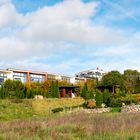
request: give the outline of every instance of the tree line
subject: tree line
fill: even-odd
[[[92,79],[92,86],[90,86],[91,84],[91,80],[89,80],[85,83],[83,88],[81,94],[82,97],[87,100],[91,99],[95,99],[96,103],[96,104],[99,108],[104,103],[106,106],[117,107],[122,105],[122,103],[128,104],[140,102],[139,95],[135,93],[140,93],[140,74],[138,71],[134,70],[125,70],[123,74],[122,74],[118,71],[111,71],[107,73],[103,76],[101,80],[97,81],[97,79]]]
[[[134,70],[125,70],[123,74],[122,74],[118,71],[111,71],[107,73],[103,76],[101,80],[95,79],[97,78],[88,79],[86,83],[84,82],[80,82],[75,84],[75,86],[80,86],[80,88],[78,95],[82,97],[87,101],[93,98],[96,102],[96,106],[100,107],[103,103],[107,106],[120,106],[123,104],[121,103],[129,104],[133,102],[137,102],[137,98],[135,94],[133,93],[139,93],[140,91],[140,74],[138,71]],[[10,99],[17,98],[21,99],[28,98],[34,98],[36,94],[37,95],[42,95],[43,97],[50,98],[60,98],[60,95],[59,86],[67,85],[73,85],[64,81],[48,81],[50,80],[41,83],[35,82],[23,84],[21,81],[13,80],[9,79],[5,81],[3,85],[1,85],[0,92],[0,99],[4,99],[6,98]]]
[[[16,80],[11,80],[10,79],[6,80],[3,84],[2,86],[1,84],[0,93],[0,99],[7,99],[5,98],[10,99],[17,98],[21,99],[28,98],[34,98],[36,94],[37,95],[41,95],[48,98],[58,98],[60,97],[59,88],[59,84],[62,84],[57,81],[46,81],[42,83],[34,82],[25,84],[20,81]]]

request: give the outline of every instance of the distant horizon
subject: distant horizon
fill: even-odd
[[[54,73],[59,73],[67,75],[73,75],[81,71],[95,69],[98,67],[106,71],[118,70],[122,73],[124,70],[129,69],[140,71],[140,53],[139,49],[140,43],[140,2],[137,0],[69,0],[41,0],[37,1],[33,0],[26,0],[22,1],[18,0],[0,0],[0,64],[0,68],[7,68],[28,69],[38,71],[46,71]]]

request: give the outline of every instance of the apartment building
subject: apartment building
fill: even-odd
[[[18,80],[22,82],[23,83],[38,82],[42,82],[48,80],[56,80],[65,81],[69,83],[73,83],[72,84],[82,81],[84,81],[87,79],[73,76],[64,75],[53,73],[42,72],[34,71],[23,70],[13,69],[1,69],[0,72],[0,84],[2,84],[5,80],[9,79],[14,80]]]
[[[18,80],[24,83],[29,82],[33,82],[31,81],[36,82],[41,82],[47,80],[47,73],[43,72],[29,71],[25,70],[9,69],[3,70],[5,69],[1,70],[0,71],[0,83],[4,83],[3,82],[8,79],[14,80]]]
[[[99,81],[106,72],[101,69],[97,68],[95,69],[89,70],[78,72],[80,73],[75,74],[76,77],[89,79],[93,78],[97,78]]]
[[[5,80],[13,78],[11,76],[11,71],[6,70],[2,69],[0,69],[0,84],[4,82]]]

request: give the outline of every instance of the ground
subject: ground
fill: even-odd
[[[124,113],[126,114],[120,113],[114,113],[92,114],[86,113],[81,111],[70,113],[71,112],[63,113],[48,113],[47,106],[44,107],[44,105],[49,105],[49,101],[52,106],[53,103],[57,104],[58,103],[60,107],[64,106],[63,101],[66,103],[66,101],[57,99],[51,99],[47,100],[25,100],[21,101],[11,100],[1,100],[0,105],[1,112],[5,113],[5,111],[8,115],[0,115],[4,116],[0,118],[0,139],[4,139],[15,140],[15,138],[18,140],[140,140],[140,113]],[[74,105],[82,104],[83,99],[66,99],[69,106],[73,106],[70,102]],[[37,106],[40,106],[40,112]],[[43,113],[39,115],[39,112]],[[18,115],[18,118],[14,116]],[[36,106],[36,110],[34,109]]]

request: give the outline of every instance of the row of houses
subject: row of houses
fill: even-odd
[[[18,80],[22,82],[22,83],[35,82],[43,82],[47,80],[53,80],[68,81],[66,82],[71,83],[73,84],[77,82],[84,81],[86,80],[86,78],[82,78],[73,76],[64,75],[53,73],[44,72],[32,71],[25,70],[11,69],[0,69],[0,84],[1,84],[8,79],[14,80]]]
[[[1,84],[8,79],[14,80],[18,80],[24,83],[33,82],[42,82],[48,80],[54,80],[67,81],[69,83],[74,84],[78,82],[85,81],[89,78],[93,78],[94,77],[98,78],[103,77],[101,76],[105,73],[104,72],[98,69],[94,70],[90,70],[81,72],[75,75],[76,76],[71,76],[65,75],[54,73],[43,72],[33,71],[26,70],[10,69],[0,69],[0,84]]]

